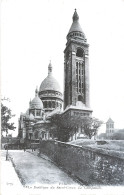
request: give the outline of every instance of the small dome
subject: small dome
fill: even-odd
[[[50,90],[59,91],[60,93],[60,87],[57,81],[52,75],[52,66],[50,61],[48,68],[48,75],[43,81],[40,86],[40,90],[38,91],[43,91]]]
[[[35,93],[35,98],[31,101],[30,108],[31,109],[43,109],[43,104],[41,100],[38,96],[38,91],[36,88]]]

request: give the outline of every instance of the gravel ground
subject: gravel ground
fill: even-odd
[[[33,185],[38,186],[42,184],[69,185],[80,185],[76,182],[71,178],[64,172],[56,166],[51,162],[46,159],[38,157],[38,156],[32,154],[27,151],[25,152],[21,150],[9,151],[9,155],[11,158],[16,171],[23,185],[26,186],[26,185],[31,186]]]

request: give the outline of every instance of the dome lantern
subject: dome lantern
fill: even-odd
[[[35,92],[35,97],[38,97],[38,91],[37,86]]]
[[[51,60],[48,67],[48,75],[51,75],[52,73],[52,67]]]
[[[76,8],[75,11],[73,15],[73,22],[76,21],[80,20],[79,19],[79,17],[77,13]]]

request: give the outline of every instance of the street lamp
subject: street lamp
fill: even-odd
[[[7,146],[6,149],[7,147],[6,156],[6,161],[8,161],[8,144]]]

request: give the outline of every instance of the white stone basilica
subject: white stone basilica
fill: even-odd
[[[60,113],[64,120],[67,120],[68,116],[73,116],[77,115],[86,116],[92,116],[92,111],[90,108],[90,100],[89,71],[89,45],[87,41],[86,37],[79,23],[79,17],[77,13],[76,8],[73,17],[73,21],[70,29],[67,35],[67,41],[64,53],[64,106],[63,104],[63,100],[61,91],[58,83],[56,79],[52,75],[52,66],[50,61],[48,68],[48,76],[43,80],[41,84],[38,93],[38,89],[35,90],[35,98],[29,103],[29,107],[26,113],[21,113],[19,120],[19,137],[26,139],[34,140],[39,138],[44,139],[51,139],[52,136],[49,131],[51,125],[49,120],[50,116],[56,113]],[[81,133],[81,127],[79,133]],[[61,109],[64,107],[64,110]]]

